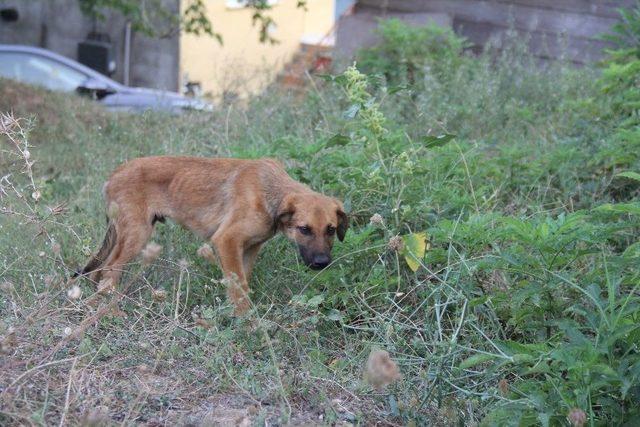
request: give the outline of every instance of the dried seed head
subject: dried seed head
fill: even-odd
[[[75,285],[68,289],[67,294],[68,297],[73,300],[79,299],[82,293],[82,292],[79,286]]]
[[[52,248],[51,246],[52,251],[56,256],[60,255],[61,251],[61,246],[60,244],[56,242],[57,243],[53,243]]]
[[[389,352],[382,350],[372,350],[368,358],[365,375],[367,381],[375,388],[379,390],[401,378],[400,372],[398,366],[390,357]]]
[[[153,289],[152,292],[152,297],[154,301],[159,302],[165,301],[167,297],[167,291],[163,289]]]
[[[24,150],[23,152],[23,156],[25,160],[29,160],[31,156],[30,152],[28,151],[30,150]]]
[[[104,406],[99,406],[89,410],[82,415],[80,425],[88,427],[99,427],[108,425],[112,422],[110,417],[108,416],[109,412],[108,408]]]
[[[162,251],[162,246],[154,242],[149,242],[143,250],[142,255],[143,265],[149,265],[154,262]]]
[[[65,327],[63,331],[64,336],[68,336],[71,335],[72,331],[73,330],[69,327]]]
[[[572,427],[582,427],[586,424],[587,420],[587,416],[585,412],[578,408],[572,408],[567,415],[567,419]]]
[[[44,283],[46,287],[50,287],[53,283],[55,279],[56,278],[52,275],[45,275],[44,278]]]
[[[31,196],[35,201],[37,201],[41,198],[41,194],[40,191],[37,190],[33,192]]]
[[[195,321],[196,325],[197,325],[207,330],[211,328],[211,325],[204,319],[200,318],[196,318]]]
[[[393,251],[398,252],[402,250],[404,246],[404,242],[400,236],[395,236],[390,238],[387,245],[388,249]]]
[[[384,224],[384,220],[382,216],[380,214],[376,213],[377,214],[372,215],[370,219],[370,224],[376,226],[383,226]]]
[[[509,384],[507,380],[505,379],[501,379],[498,384],[498,388],[500,392],[503,396],[506,396],[508,394],[509,390]]]
[[[215,254],[213,250],[210,245],[206,244],[203,244],[197,251],[197,255],[211,262],[216,263],[216,259]]]
[[[243,352],[239,351],[235,353],[234,353],[232,357],[232,363],[235,365],[241,365],[245,363],[246,362],[246,358]]]
[[[16,335],[15,334],[15,330],[13,327],[9,327],[6,332],[5,336],[0,336],[0,354],[6,354],[10,353],[17,343]]]
[[[183,258],[178,261],[178,263],[179,267],[184,270],[188,269],[190,264],[189,265],[189,261]]]

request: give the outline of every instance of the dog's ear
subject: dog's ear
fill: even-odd
[[[337,236],[341,243],[344,239],[346,233],[349,226],[349,220],[347,215],[344,211],[343,205],[337,200],[337,212],[338,224],[336,230]]]
[[[282,201],[279,206],[276,215],[276,225],[278,229],[285,227],[289,222],[293,216],[295,212],[295,202],[293,196],[286,196]]]

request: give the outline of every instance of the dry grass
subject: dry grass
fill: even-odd
[[[117,424],[246,426],[257,424],[323,425],[327,422],[337,425],[349,424],[367,413],[366,419],[379,424],[395,424],[377,417],[374,399],[356,395],[334,380],[314,376],[300,368],[302,354],[281,355],[283,342],[274,340],[274,336],[289,336],[294,341],[307,332],[307,325],[279,325],[254,313],[246,319],[234,320],[221,296],[216,296],[216,305],[202,308],[189,303],[190,282],[199,274],[186,259],[166,266],[178,279],[171,292],[153,286],[148,275],[158,261],[162,247],[154,242],[145,249],[141,264],[136,264],[123,285],[106,293],[103,286],[69,279],[75,267],[68,264],[58,240],[62,232],[73,242],[82,243],[73,226],[65,225],[69,212],[65,207],[42,206],[40,182],[32,170],[36,162],[28,137],[32,124],[11,114],[2,114],[3,160],[13,171],[0,182],[2,197],[1,213],[12,220],[3,222],[3,227],[15,220],[36,244],[32,256],[51,268],[49,273],[23,276],[16,268],[20,259],[5,266],[4,274],[10,270],[28,281],[2,280],[3,301],[0,328],[0,421],[5,425],[113,425]],[[204,246],[197,251],[200,257],[211,258],[210,247]],[[20,104],[27,109],[43,105],[35,100]]]

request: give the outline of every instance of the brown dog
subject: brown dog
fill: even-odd
[[[315,192],[289,177],[280,163],[272,159],[251,160],[184,157],[150,157],[131,160],[115,170],[103,188],[109,212],[108,230],[101,248],[79,274],[91,273],[91,279],[97,281],[111,279],[114,286],[119,281],[123,267],[141,251],[151,236],[155,222],[171,218],[213,244],[228,284],[227,295],[234,305],[236,314],[242,314],[249,308],[248,283],[253,265],[263,243],[280,230],[298,246],[303,260],[312,269],[322,269],[331,262],[331,251],[335,233],[342,242],[348,226],[348,220],[340,201]]]

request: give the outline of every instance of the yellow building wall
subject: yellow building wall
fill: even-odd
[[[298,0],[279,0],[265,13],[273,19],[275,23],[271,36],[277,40],[278,44],[259,43],[259,25],[252,26],[252,18],[253,10],[246,8],[231,8],[229,0],[205,0],[208,16],[215,31],[221,34],[223,41],[222,46],[213,37],[182,34],[180,40],[180,74],[181,82],[191,81],[200,83],[204,93],[218,100],[226,92],[245,97],[260,91],[273,80],[299,49],[302,40],[318,40],[331,31],[334,23],[335,0],[307,0],[306,10],[296,7]]]

